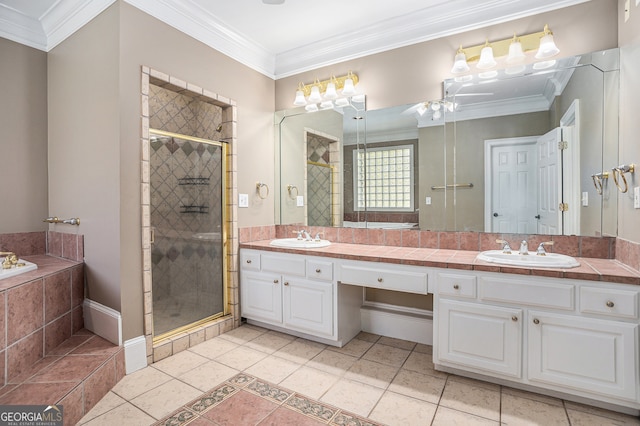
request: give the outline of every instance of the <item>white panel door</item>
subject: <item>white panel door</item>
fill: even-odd
[[[539,138],[537,144],[537,164],[538,170],[537,174],[538,178],[537,190],[538,198],[538,227],[536,232],[540,234],[551,235],[557,235],[562,234],[562,213],[559,208],[559,205],[562,201],[562,160],[561,155],[562,151],[558,147],[558,143],[562,140],[561,135],[561,128],[556,128]]]
[[[282,323],[282,302],[281,279],[280,275],[272,274],[261,272],[243,272],[242,278],[241,299],[242,316],[251,319],[266,321],[277,324]]]
[[[522,310],[484,305],[443,299],[439,299],[438,303],[437,324],[438,335],[437,340],[436,362],[451,364],[519,378],[521,378]]]
[[[330,282],[319,282],[290,277],[284,277],[284,292],[283,296],[284,302],[284,323],[287,328],[318,335],[333,336],[333,284]]]
[[[488,231],[498,233],[512,233],[529,234],[537,232],[537,222],[535,217],[537,210],[536,159],[536,149],[535,140],[518,138],[496,141],[487,141],[490,147],[488,154],[490,158],[490,202],[491,227]]]
[[[530,311],[527,325],[528,333],[528,353],[529,363],[528,376],[532,383],[537,381],[592,393],[631,400],[637,399],[638,361],[635,356],[635,348],[638,343],[638,324],[609,321]]]

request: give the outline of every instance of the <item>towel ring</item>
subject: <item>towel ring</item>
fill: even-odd
[[[299,194],[298,188],[294,185],[290,184],[287,185],[287,190],[290,198],[293,200],[295,200]],[[292,193],[294,189],[295,191],[295,197]]]
[[[595,187],[597,191],[598,195],[602,195],[603,189],[604,180],[609,178],[609,173],[607,172],[603,172],[601,173],[595,174],[591,176]]]
[[[626,193],[628,190],[628,184],[625,175],[628,171],[630,173],[634,173],[635,167],[634,163],[629,165],[621,165],[612,169],[613,173],[614,182],[616,186],[621,193]],[[623,187],[619,184],[618,177],[619,176],[621,177],[624,185]]]
[[[266,183],[258,182],[256,184],[256,191],[260,199],[266,199],[269,195],[269,188],[267,184]],[[266,188],[266,192],[264,196],[263,195],[262,187]]]

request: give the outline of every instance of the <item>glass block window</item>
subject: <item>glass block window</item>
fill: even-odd
[[[354,164],[354,210],[385,211],[413,211],[414,202],[413,197],[414,174],[413,145],[393,146],[355,150],[353,158]]]

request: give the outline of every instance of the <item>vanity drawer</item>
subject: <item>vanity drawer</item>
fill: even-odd
[[[320,261],[316,260],[308,260],[306,266],[306,276],[309,278],[327,281],[333,281],[333,262]]]
[[[573,310],[575,305],[575,286],[571,284],[562,284],[558,282],[543,282],[523,279],[521,280],[492,277],[480,277],[478,282],[479,290],[479,299],[483,301],[510,303],[532,306],[558,309]]]
[[[415,270],[403,269],[402,267],[392,268],[372,268],[371,263],[365,264],[348,263],[340,265],[340,281],[345,284],[349,284],[375,288],[407,292],[412,293],[427,294],[427,272],[422,272]]]
[[[261,257],[261,263],[262,271],[277,272],[275,273],[290,275],[305,276],[306,268],[306,263],[304,257],[300,257],[277,255],[272,255],[263,253]]]
[[[611,289],[584,286],[580,288],[580,313],[598,314],[622,318],[633,319],[638,319],[638,291]]]
[[[476,277],[471,275],[466,275],[447,273],[438,273],[438,294],[443,295],[470,298],[476,298]]]
[[[245,270],[249,270],[256,271],[260,270],[261,264],[260,259],[260,254],[256,252],[241,251],[240,256],[240,268]]]

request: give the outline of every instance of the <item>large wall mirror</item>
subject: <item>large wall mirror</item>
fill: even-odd
[[[444,81],[443,99],[376,110],[366,110],[363,103],[353,103],[346,107],[310,113],[298,110],[281,111],[276,114],[276,137],[280,140],[276,181],[279,186],[276,216],[282,224],[299,224],[307,226],[347,226],[506,233],[613,236],[617,234],[616,188],[611,179],[611,170],[618,160],[618,113],[619,61],[617,48],[536,65],[530,64],[519,70],[498,71],[497,75],[473,75]]]

